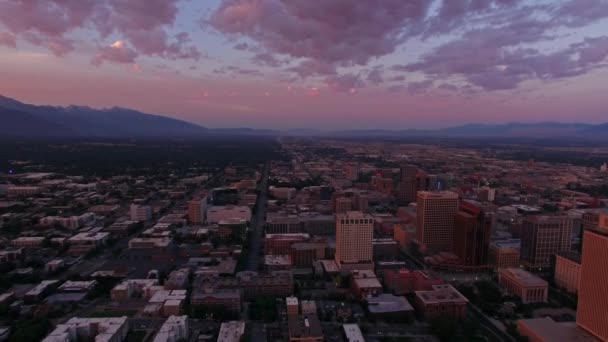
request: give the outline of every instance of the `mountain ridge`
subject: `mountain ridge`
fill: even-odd
[[[608,139],[608,123],[594,124],[573,122],[567,123],[548,121],[530,123],[520,122],[510,122],[497,124],[469,123],[458,126],[438,129],[369,129],[323,130],[311,128],[299,128],[283,130],[269,129],[257,129],[244,127],[226,128],[209,128],[189,122],[156,114],[150,114],[127,108],[116,107],[97,109],[91,107],[71,105],[66,107],[45,105],[34,105],[21,102],[12,98],[0,95],[0,120],[4,123],[0,127],[0,135],[11,136],[56,137],[193,137],[205,135],[240,135],[263,136],[284,135],[305,136],[352,137],[362,136],[369,137],[472,137],[481,138],[485,137],[534,138],[593,138]]]

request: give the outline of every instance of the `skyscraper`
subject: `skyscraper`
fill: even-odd
[[[353,211],[336,215],[336,245],[335,260],[341,270],[347,271],[358,269],[369,269],[373,268],[373,253],[372,246],[374,221],[372,217],[361,212]]]
[[[540,268],[551,267],[553,263],[553,258],[558,252],[571,251],[572,237],[572,226],[570,218],[564,215],[548,216],[550,215],[536,215],[526,217],[523,222],[522,228],[521,247],[521,260],[525,267],[530,268]]]
[[[424,248],[430,252],[451,251],[453,247],[454,223],[454,218],[458,208],[458,194],[451,192],[435,192],[419,191],[417,195],[416,235],[417,240]]]
[[[461,202],[460,210],[455,217],[454,243],[453,251],[459,258],[464,266],[468,266],[473,267],[487,265],[488,261],[489,243],[491,233],[492,221],[491,213],[484,211],[479,202],[465,200]]]
[[[418,191],[424,191],[429,190],[430,186],[429,187],[430,178],[424,171],[420,170],[415,166],[407,164],[403,164],[400,169],[400,179],[397,190],[399,202],[402,204],[407,204],[416,201],[416,195]]]
[[[207,204],[206,201],[206,196],[202,199],[194,199],[188,202],[188,219],[189,223],[194,224],[200,224],[204,223]]]
[[[604,217],[605,223],[600,222],[599,228],[586,230],[584,236],[579,292],[578,293],[577,324],[582,328],[604,341],[608,341],[608,271],[608,215]]]

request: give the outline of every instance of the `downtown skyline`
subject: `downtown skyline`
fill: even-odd
[[[261,0],[202,1],[137,1],[52,1],[0,1],[0,94],[35,104],[84,105],[98,108],[120,106],[177,118],[209,127],[296,128],[346,129],[367,128],[442,128],[467,123],[539,122],[544,121],[601,123],[607,120],[603,97],[606,89],[608,46],[608,0],[533,1],[501,0],[425,1],[326,1],[322,2]]]

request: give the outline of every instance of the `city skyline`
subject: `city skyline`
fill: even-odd
[[[282,129],[319,127],[328,129],[385,128],[442,128],[467,123],[541,122],[545,121],[602,123],[605,119],[602,81],[608,74],[605,64],[608,53],[608,2],[603,0],[527,1],[507,0],[481,1],[385,1],[369,2],[329,1],[313,5],[306,1],[287,2],[266,0],[248,1],[244,0],[193,2],[175,0],[149,2],[104,0],[100,1],[12,1],[0,2],[0,94],[34,104],[85,105],[97,108],[119,106],[173,117],[209,127],[244,127]]]

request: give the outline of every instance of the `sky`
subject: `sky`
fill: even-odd
[[[357,128],[438,128],[472,123],[537,122],[543,121],[608,123],[608,0],[187,0],[0,0],[0,94],[33,104],[84,105],[99,108],[118,106],[174,117],[209,127],[352,129]]]

